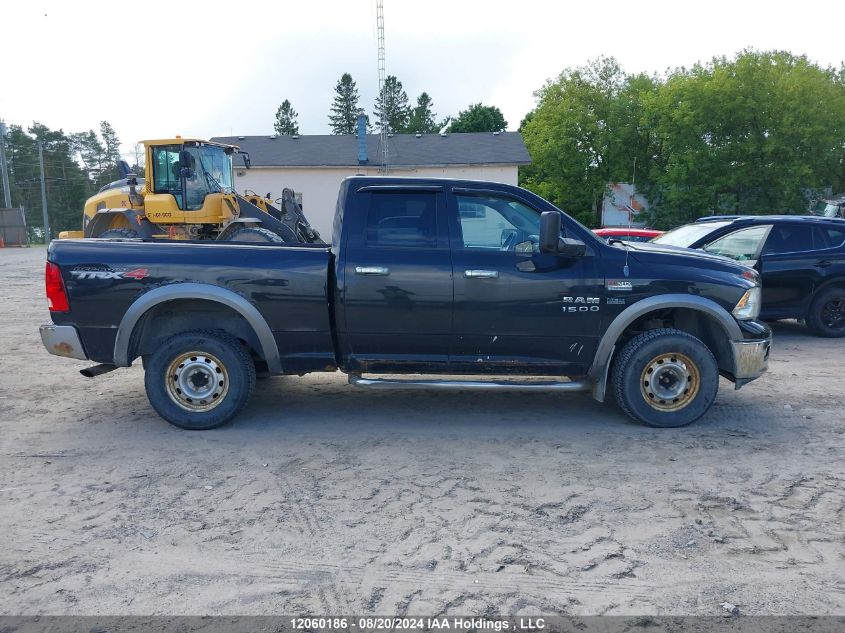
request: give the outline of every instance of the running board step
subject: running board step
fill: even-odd
[[[354,386],[371,389],[429,389],[452,390],[505,391],[585,391],[592,389],[592,384],[586,380],[557,381],[523,382],[518,381],[468,380],[412,379],[393,379],[365,378],[359,375],[349,375],[348,382]]]

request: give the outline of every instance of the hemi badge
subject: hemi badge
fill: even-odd
[[[631,281],[621,280],[606,280],[606,286],[607,290],[616,291],[632,291],[633,285]]]

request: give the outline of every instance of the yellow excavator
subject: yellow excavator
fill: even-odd
[[[138,178],[123,160],[118,165],[120,179],[101,188],[99,192],[87,200],[83,211],[83,230],[61,232],[59,238],[159,238],[179,240],[227,240],[232,241],[321,243],[319,233],[311,227],[290,189],[285,189],[281,198],[275,201],[251,192],[240,195],[235,192],[232,161],[235,154],[242,155],[246,169],[250,167],[249,155],[238,147],[197,139],[177,138],[144,141],[147,178]]]

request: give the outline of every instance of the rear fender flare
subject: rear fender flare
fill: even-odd
[[[212,301],[231,308],[243,316],[255,333],[261,346],[261,353],[266,362],[271,373],[278,374],[282,372],[281,362],[276,342],[271,329],[257,308],[243,297],[230,290],[207,284],[187,282],[161,286],[143,294],[131,304],[121,320],[116,336],[114,350],[114,364],[123,367],[131,366],[129,351],[137,325],[148,311],[159,304],[172,300],[183,299],[195,299]]]
[[[713,300],[698,296],[683,294],[667,294],[642,299],[629,306],[614,318],[599,342],[588,376],[594,381],[593,397],[600,402],[604,401],[608,371],[617,342],[625,330],[637,319],[647,313],[663,309],[684,308],[699,311],[716,320],[720,325],[729,339],[735,341],[743,339],[742,331],[732,315]]]

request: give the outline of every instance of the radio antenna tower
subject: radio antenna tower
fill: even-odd
[[[382,113],[384,116],[385,101],[383,92],[384,88],[386,74],[385,53],[384,19],[383,0],[376,0],[376,6],[377,14],[376,18],[377,24],[378,52],[378,83],[379,97],[382,101]],[[389,165],[388,138],[388,122],[383,120],[380,131],[381,165],[382,171],[387,173]]]

